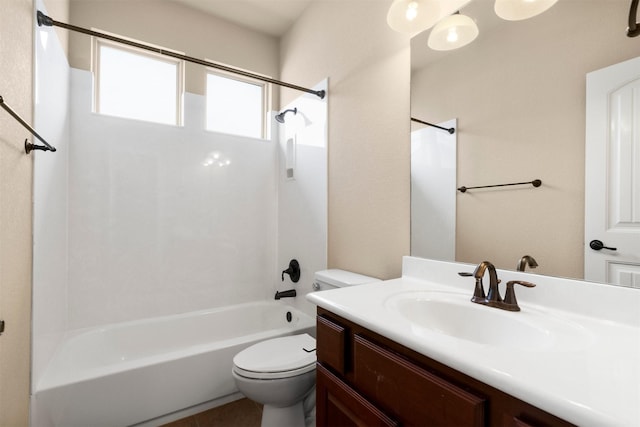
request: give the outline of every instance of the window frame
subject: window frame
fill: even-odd
[[[150,123],[175,126],[184,126],[184,101],[185,79],[185,61],[157,53],[138,48],[114,41],[97,37],[92,37],[92,72],[94,77],[93,94],[93,112],[99,114],[133,120],[138,120]],[[175,122],[169,123],[159,122],[124,116],[116,116],[100,112],[100,73],[101,57],[100,50],[103,46],[123,51],[129,53],[149,58],[176,66],[176,91]],[[138,43],[142,42],[118,35],[112,34],[111,35]],[[146,45],[167,51],[169,50],[155,45],[144,43]],[[171,51],[180,54],[183,52]],[[106,34],[111,34],[103,31],[101,31]]]
[[[261,135],[258,137],[243,135],[231,134],[209,128],[207,120],[208,118],[208,112],[205,107],[204,130],[211,132],[223,133],[236,136],[266,140],[270,139],[270,132],[269,121],[267,117],[272,94],[272,85],[267,82],[210,67],[205,67],[205,72],[204,76],[205,84],[205,106],[208,104],[209,94],[207,81],[209,75],[214,75],[252,85],[261,87]]]

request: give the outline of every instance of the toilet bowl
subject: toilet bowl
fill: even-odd
[[[254,345],[238,353],[233,360],[234,365],[232,373],[237,386],[241,393],[250,399],[263,404],[262,427],[300,427],[305,426],[305,398],[312,394],[315,387],[315,339],[306,333],[267,340]]]
[[[315,385],[316,343],[314,338],[307,334],[301,334],[270,339],[256,344],[240,352],[234,357],[232,373],[237,387],[247,398],[263,404],[262,427],[303,427],[315,424]],[[341,270],[334,269],[320,271],[315,274],[313,289],[317,291],[378,281],[378,279]]]

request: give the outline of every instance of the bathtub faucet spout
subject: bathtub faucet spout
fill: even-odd
[[[292,297],[296,297],[296,291],[295,289],[292,289],[288,290],[280,292],[276,292],[275,297],[276,300],[278,300],[282,298]]]

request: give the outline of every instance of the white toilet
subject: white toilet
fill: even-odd
[[[233,360],[234,366],[232,372],[237,387],[247,398],[263,404],[262,427],[302,427],[314,424],[313,416],[315,408],[315,339],[306,333],[266,340],[249,347],[236,355]],[[316,271],[313,290],[324,290],[379,281],[378,279],[338,269]]]

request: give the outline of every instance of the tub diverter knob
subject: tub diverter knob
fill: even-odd
[[[300,277],[300,267],[298,261],[294,259],[292,259],[289,264],[289,268],[287,269],[282,272],[282,281],[284,281],[284,275],[287,274],[290,276],[291,281],[295,283],[299,281]]]

